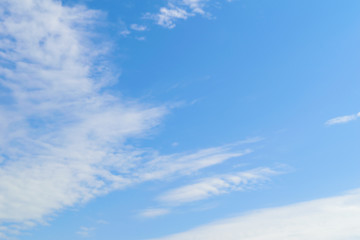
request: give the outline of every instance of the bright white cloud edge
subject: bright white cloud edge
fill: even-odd
[[[317,239],[318,240],[353,240],[360,239],[360,189],[339,196],[314,200],[281,207],[257,210],[237,217],[230,218],[199,227],[185,232],[153,240],[220,240],[276,240],[280,239],[299,240]]]

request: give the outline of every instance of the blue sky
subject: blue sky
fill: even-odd
[[[360,86],[360,30],[359,1],[311,0],[296,1],[232,0],[101,0],[0,0],[0,239],[38,240],[77,239],[135,240],[262,239],[360,239],[360,181],[359,174]]]

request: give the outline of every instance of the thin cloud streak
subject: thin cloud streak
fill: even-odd
[[[269,168],[260,168],[237,173],[202,179],[196,183],[184,186],[170,191],[162,195],[157,199],[161,202],[173,205],[175,205],[202,200],[219,195],[226,194],[233,191],[242,191],[254,188],[259,184],[269,180],[271,176],[279,174],[280,172],[273,170]]]
[[[329,126],[338,124],[342,124],[357,120],[359,117],[360,119],[360,113],[357,113],[357,114],[342,116],[334,118],[331,119],[325,122],[325,125]]]
[[[169,214],[170,212],[170,210],[169,209],[161,208],[150,208],[152,209],[147,209],[140,212],[139,215],[140,217],[145,218],[153,218]]]
[[[275,208],[265,209],[251,212],[241,216],[227,219],[199,227],[186,232],[162,238],[155,239],[158,240],[216,240],[220,239],[225,240],[269,240],[288,239],[297,240],[320,239],[332,240],[347,239],[360,239],[360,230],[359,226],[360,218],[360,190],[356,190],[341,196],[321,199]]]
[[[165,156],[155,156],[151,158],[154,159],[143,164],[141,169],[138,169],[136,175],[143,181],[147,181],[155,179],[159,179],[171,176],[184,175],[188,175],[195,172],[205,168],[220,164],[230,159],[240,157],[248,154],[252,152],[252,149],[238,150],[234,150],[234,147],[224,146],[222,147],[203,149],[191,154],[176,154]]]

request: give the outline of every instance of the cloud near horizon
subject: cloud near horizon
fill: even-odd
[[[317,239],[336,240],[350,240],[360,239],[360,230],[359,226],[360,220],[360,189],[342,195],[333,197],[314,200],[281,207],[257,210],[243,215],[208,224],[185,232],[165,237],[151,240],[215,240],[276,240],[280,239],[299,240]]]

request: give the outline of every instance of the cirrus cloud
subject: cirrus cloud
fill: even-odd
[[[342,124],[350,122],[356,120],[360,117],[360,113],[356,113],[358,114],[347,115],[333,118],[325,122],[325,125],[329,125],[327,126],[338,124]]]

